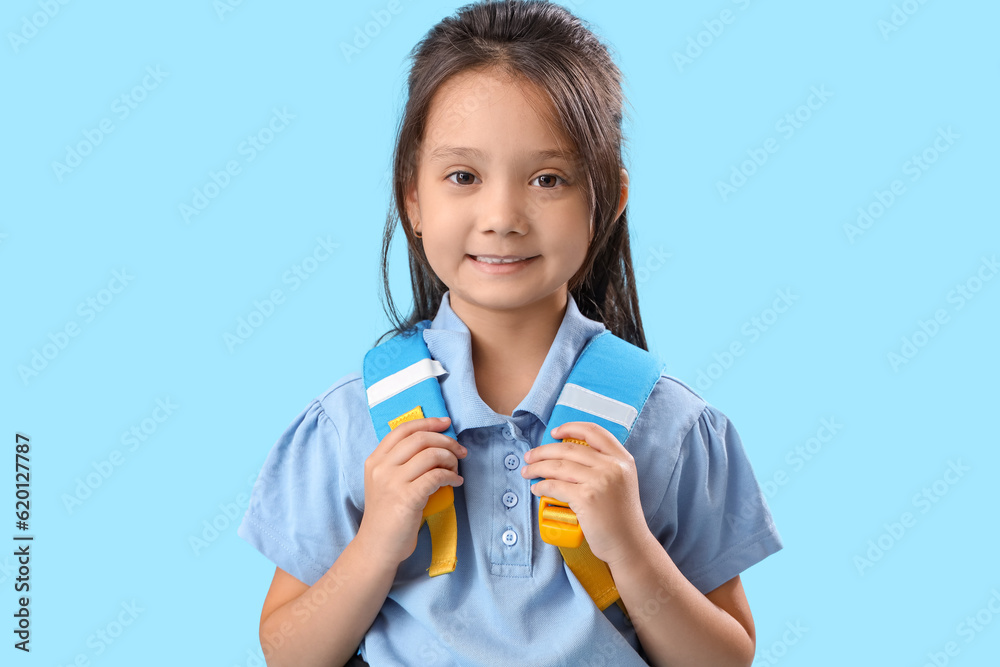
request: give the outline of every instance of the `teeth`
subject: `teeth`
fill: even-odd
[[[477,256],[476,260],[484,263],[499,264],[504,264],[517,262],[522,260],[524,258],[510,259],[504,259],[483,257]]]

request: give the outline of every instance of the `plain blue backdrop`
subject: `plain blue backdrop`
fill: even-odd
[[[405,95],[406,54],[428,29],[462,4],[443,0],[341,4],[190,1],[155,3],[14,0],[0,12],[2,77],[0,280],[3,308],[0,438],[8,464],[0,482],[4,522],[0,532],[2,664],[260,666],[257,620],[274,566],[235,535],[257,472],[276,438],[311,399],[360,364],[363,353],[388,326],[377,296],[380,237],[389,201],[391,150]],[[998,326],[997,155],[998,5],[983,1],[798,3],[790,1],[614,2],[565,2],[610,45],[627,80],[631,227],[643,319],[651,350],[736,424],[785,542],[785,549],[742,575],[757,625],[758,665],[993,665],[1000,650],[1000,582],[996,515]],[[14,650],[15,534],[31,534],[30,655]],[[14,527],[15,433],[30,437],[31,501],[29,530]],[[404,248],[395,246],[392,283],[405,307],[409,293]]]

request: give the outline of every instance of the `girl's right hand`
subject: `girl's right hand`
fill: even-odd
[[[424,508],[430,495],[442,486],[460,486],[464,480],[457,472],[458,459],[466,456],[467,450],[454,439],[439,432],[447,428],[450,419],[424,418],[404,422],[386,435],[365,462],[364,487],[365,508],[358,534],[366,543],[366,551],[379,560],[386,560],[388,565],[397,566],[415,551]]]

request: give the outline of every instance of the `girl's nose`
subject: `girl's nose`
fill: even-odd
[[[512,233],[522,234],[526,233],[531,214],[531,207],[530,199],[514,184],[504,183],[494,180],[490,187],[485,189],[482,205],[478,213],[480,231],[492,231],[502,236]]]

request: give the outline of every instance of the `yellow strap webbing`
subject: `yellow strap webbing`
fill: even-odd
[[[432,550],[431,565],[428,569],[430,577],[454,571],[457,563],[457,522],[454,503],[446,508],[427,517],[426,521],[431,534]]]
[[[599,609],[603,611],[611,604],[621,600],[609,568],[605,562],[597,558],[593,553],[585,537],[578,548],[558,547],[567,565],[586,590]],[[624,605],[620,605],[624,611]]]
[[[423,517],[430,531],[432,551],[431,564],[428,570],[431,577],[454,571],[457,563],[457,521],[454,503],[454,494],[452,486],[445,486],[432,493],[425,507]],[[401,424],[411,420],[425,418],[420,405],[390,421],[389,426],[392,431]]]
[[[570,547],[560,546],[559,549],[567,565],[583,586],[599,609],[603,611],[615,601],[628,619],[628,613],[618,592],[609,568],[606,563],[595,556],[583,535],[579,547]],[[575,512],[567,507],[549,505],[543,513],[544,519],[557,521],[572,525],[579,525]],[[565,438],[561,441],[590,446],[585,441],[573,438]]]

